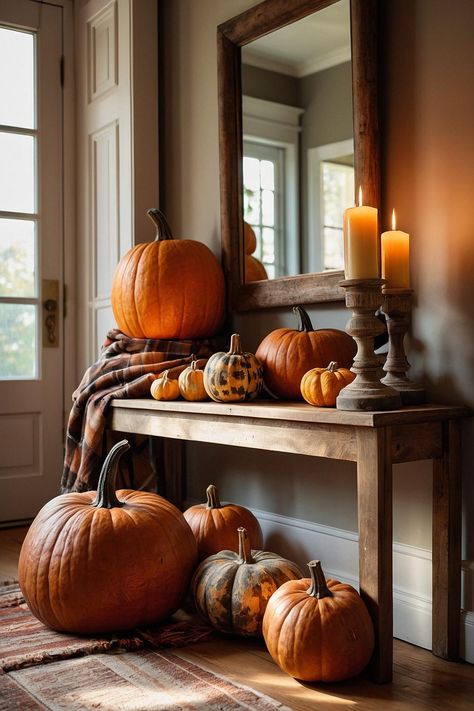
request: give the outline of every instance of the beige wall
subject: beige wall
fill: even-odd
[[[412,270],[416,299],[410,355],[414,373],[425,381],[431,401],[474,404],[474,311],[472,306],[474,262],[473,236],[474,136],[474,64],[471,35],[474,29],[474,1],[462,0],[398,0],[387,5],[382,46],[385,69],[382,101],[387,119],[383,140],[385,197],[384,222],[395,205],[400,227],[412,233]],[[161,3],[163,38],[161,101],[166,116],[162,132],[162,204],[177,235],[203,240],[219,253],[219,196],[216,61],[216,25],[255,3],[242,0],[169,0]],[[356,529],[355,470],[352,464],[193,444],[188,447],[188,496],[202,499],[205,486],[212,481],[220,485],[222,497],[280,513],[346,529]],[[395,466],[394,530],[397,541],[427,548],[431,547],[431,475],[428,463]],[[248,349],[253,349],[270,329],[293,322],[290,309],[236,317],[235,323]],[[474,512],[472,471],[474,428],[471,422],[465,428],[464,480],[465,556],[474,559]],[[348,317],[344,309],[337,305],[309,308],[316,325],[343,327]]]

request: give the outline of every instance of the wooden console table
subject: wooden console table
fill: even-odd
[[[312,407],[304,403],[261,402],[230,405],[218,403],[160,402],[149,399],[135,400],[113,400],[109,421],[110,428],[126,433],[136,433],[180,440],[190,440],[352,461],[357,462],[357,488],[359,543],[359,579],[360,593],[368,607],[375,628],[376,646],[370,669],[371,677],[377,682],[388,682],[392,679],[393,645],[392,555],[392,464],[428,459],[433,459],[433,504],[432,567],[433,571],[432,648],[434,654],[449,660],[459,656],[461,531],[460,418],[470,415],[468,408],[430,405],[407,407],[394,411],[364,413]]]

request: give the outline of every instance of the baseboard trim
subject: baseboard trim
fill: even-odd
[[[262,526],[265,549],[277,551],[304,567],[305,563],[315,558],[320,559],[326,576],[346,582],[358,589],[358,533],[257,509],[250,508]],[[432,610],[431,587],[432,578],[431,567],[431,550],[395,542],[393,548],[394,586],[393,590],[394,606],[394,637],[431,650],[431,622]],[[474,612],[462,611],[460,622],[461,628],[461,657],[474,664]],[[465,568],[463,572],[465,577],[470,571]],[[187,502],[187,507],[197,502]]]

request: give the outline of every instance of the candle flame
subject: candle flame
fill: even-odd
[[[359,186],[359,206],[360,208],[363,204],[362,197],[362,188],[363,187]]]
[[[392,230],[396,230],[396,220],[395,209],[393,209],[392,214]]]

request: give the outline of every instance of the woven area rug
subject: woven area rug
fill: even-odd
[[[216,711],[236,711],[240,709],[255,709],[262,711],[290,711],[278,702],[251,689],[236,685],[180,657],[178,652],[156,652],[143,650],[119,655],[102,654],[22,669],[0,677],[0,711],[36,711],[40,709],[55,711],[82,711],[99,709],[103,711],[163,711],[169,709],[175,711],[203,710]]]
[[[28,609],[17,583],[0,586],[0,671],[8,672],[30,666],[58,660],[104,652],[134,651],[144,648],[159,649],[167,647],[177,647],[207,639],[214,633],[210,627],[185,620],[177,621],[173,619],[159,625],[136,629],[129,632],[96,636],[84,636],[60,633],[50,629],[37,620]]]

